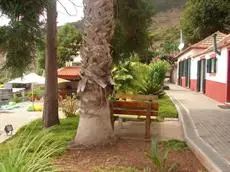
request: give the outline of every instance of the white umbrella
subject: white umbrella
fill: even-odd
[[[36,74],[37,73],[31,73],[27,75],[25,75],[22,77],[20,77],[8,82],[10,84],[31,84],[32,94],[32,98],[34,94],[33,92],[34,84],[40,85],[44,85],[45,83],[45,78]]]
[[[25,75],[23,76],[10,81],[7,83],[14,84],[30,84],[28,83],[35,84],[41,84],[41,85],[45,84],[45,78],[36,74],[37,73],[31,73],[27,75]]]
[[[29,83],[24,77],[21,77],[14,79],[6,83],[11,84],[28,84]]]
[[[32,86],[31,90],[32,88],[32,99],[34,94],[34,93],[33,89],[34,91],[34,84],[40,85],[44,85],[45,83],[45,78],[36,74],[37,73],[31,73],[29,74],[24,76],[25,80],[30,83],[31,83],[31,88]],[[34,104],[34,101],[33,102]]]
[[[38,75],[35,73],[31,73],[22,77],[29,83],[41,85],[44,85],[45,83],[45,77],[43,77],[39,75]]]

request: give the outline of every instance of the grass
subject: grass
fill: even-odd
[[[158,118],[162,119],[167,118],[178,118],[178,113],[175,106],[169,97],[170,96],[164,95],[163,97],[159,98],[159,109]]]
[[[159,145],[162,146],[167,149],[174,151],[182,151],[188,149],[188,147],[186,143],[186,142],[178,140],[173,139],[168,141],[163,141],[159,142]]]
[[[41,164],[46,165],[47,171],[55,171],[52,166],[52,161],[58,156],[63,154],[67,147],[69,143],[75,135],[79,119],[78,117],[69,117],[71,118],[62,119],[60,120],[61,124],[47,129],[43,129],[41,124],[41,120],[36,120],[23,127],[12,137],[0,145],[0,172],[1,170],[1,162],[6,166],[6,170],[2,172],[6,172],[11,171],[17,169],[19,165],[23,172],[37,172],[36,169],[28,171],[24,170],[27,164],[30,169],[34,167],[33,163]],[[182,151],[188,148],[185,142],[176,140],[170,140],[168,141],[163,141],[158,143],[158,146],[169,149],[173,151]],[[97,167],[93,172],[138,172],[139,170],[131,167],[127,168],[119,167],[113,168],[101,167]],[[51,156],[47,158],[46,155],[50,154]],[[150,171],[147,168],[145,171],[146,172]],[[18,158],[20,154],[22,158]],[[25,159],[22,161],[19,159]],[[14,163],[17,162],[17,165]],[[40,168],[40,166],[37,167]]]
[[[54,126],[48,129],[43,129],[41,124],[42,124],[41,120],[36,120],[23,127],[12,137],[0,145],[0,149],[1,155],[0,153],[0,158],[5,156],[4,155],[12,148],[16,148],[15,147],[19,148],[23,146],[25,141],[27,140],[31,140],[38,135],[49,135],[49,139],[47,141],[45,145],[47,149],[52,147],[54,143],[58,143],[59,147],[58,151],[55,151],[54,157],[62,154],[66,149],[69,143],[73,138],[75,135],[78,123],[78,117],[70,117],[72,118],[61,119],[60,121],[60,125]],[[32,144],[29,148],[29,152],[35,152],[39,143],[36,144]],[[43,140],[39,140],[40,143]]]

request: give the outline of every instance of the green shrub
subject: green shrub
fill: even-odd
[[[133,72],[135,76],[136,81],[134,81],[137,89],[137,93],[147,95],[161,95],[163,91],[164,80],[168,69],[168,63],[164,61],[156,61],[158,62],[154,62],[148,65],[142,64],[134,64],[133,68]]]
[[[171,172],[175,170],[177,168],[178,164],[176,163],[174,163],[170,166],[169,167],[168,160],[168,154],[170,150],[169,148],[168,148],[161,153],[160,152],[158,145],[158,143],[156,139],[154,138],[152,138],[151,149],[151,153],[146,155],[151,159],[152,162],[159,171],[160,172]]]
[[[40,87],[36,87],[38,88],[34,88],[32,93],[32,91],[32,90],[27,93],[27,96],[32,99],[32,94],[33,94],[34,97],[33,98],[34,100],[35,98],[39,99],[44,96],[44,88]]]
[[[131,63],[130,61],[126,61],[124,62],[120,62],[119,65],[115,66],[112,71],[112,75],[115,83],[115,91],[120,92],[125,92],[123,93],[130,91],[130,90],[132,87],[132,81],[134,78],[131,72],[132,68],[131,67]]]
[[[14,97],[9,101],[13,102],[18,103],[22,102],[22,97],[16,96]]]
[[[37,112],[35,111],[39,112],[43,110],[43,109],[42,105],[38,104],[32,104],[28,107],[27,111],[32,112]]]
[[[77,108],[78,102],[75,94],[71,95],[73,96],[68,96],[64,99],[62,99],[58,102],[60,102],[61,109],[62,107],[62,111],[66,116],[67,117],[71,117],[76,115]]]
[[[117,92],[132,93],[136,94],[153,95],[161,95],[163,91],[163,88],[165,76],[168,70],[168,63],[165,61],[157,61],[150,64],[149,65],[130,59],[131,60],[127,61],[121,63],[117,66],[113,68],[112,72],[114,81],[115,81],[115,91]]]
[[[144,78],[143,79],[142,85],[140,88],[139,92],[142,94],[148,95],[151,94],[156,95],[160,95],[163,90],[163,88],[165,76],[167,72],[168,66],[167,62],[163,61],[156,61],[158,62],[151,63],[149,66],[149,71],[145,74],[148,75]]]

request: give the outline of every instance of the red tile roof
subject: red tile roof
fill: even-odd
[[[230,43],[230,34],[229,34],[225,37],[224,36],[224,40],[223,38],[219,43],[218,41],[218,47],[221,48],[229,45]]]
[[[80,78],[80,67],[78,66],[73,66],[69,67],[65,67],[58,69],[58,77],[63,79],[72,80],[79,80]]]
[[[217,35],[216,40],[217,38],[217,42],[221,40],[228,35],[225,35],[227,34],[222,33],[219,31],[216,32],[211,35],[207,37],[201,41],[190,46],[178,54],[176,57],[177,58],[182,55],[186,53],[188,51],[192,49],[206,49],[211,46],[212,46],[213,42],[213,35],[215,34]]]
[[[230,34],[227,35],[222,39],[218,41],[217,39],[217,46],[218,48],[222,48],[226,46],[230,45]],[[197,54],[193,57],[196,57],[207,53],[213,51],[213,44],[211,44],[208,48],[198,54]]]

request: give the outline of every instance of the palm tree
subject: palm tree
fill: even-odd
[[[58,101],[57,86],[58,88],[57,79],[57,40],[56,35],[57,31],[56,20],[57,15],[56,8],[56,0],[50,0],[49,7],[48,5],[47,12],[47,41],[46,45],[47,47],[47,51],[45,67],[46,82],[45,89],[44,109],[43,114],[43,123],[44,127],[49,127],[54,125],[59,124],[58,111]]]
[[[114,136],[112,127],[110,121],[110,111],[108,98],[110,91],[112,81],[111,78],[111,70],[112,58],[110,54],[110,43],[112,39],[113,35],[114,27],[114,4],[113,0],[83,0],[84,8],[84,31],[85,35],[83,43],[83,47],[81,53],[83,60],[81,71],[81,76],[82,78],[79,84],[78,90],[81,96],[80,103],[80,119],[76,137],[75,136],[74,145],[83,145],[85,146],[102,145],[110,143],[113,139]]]

